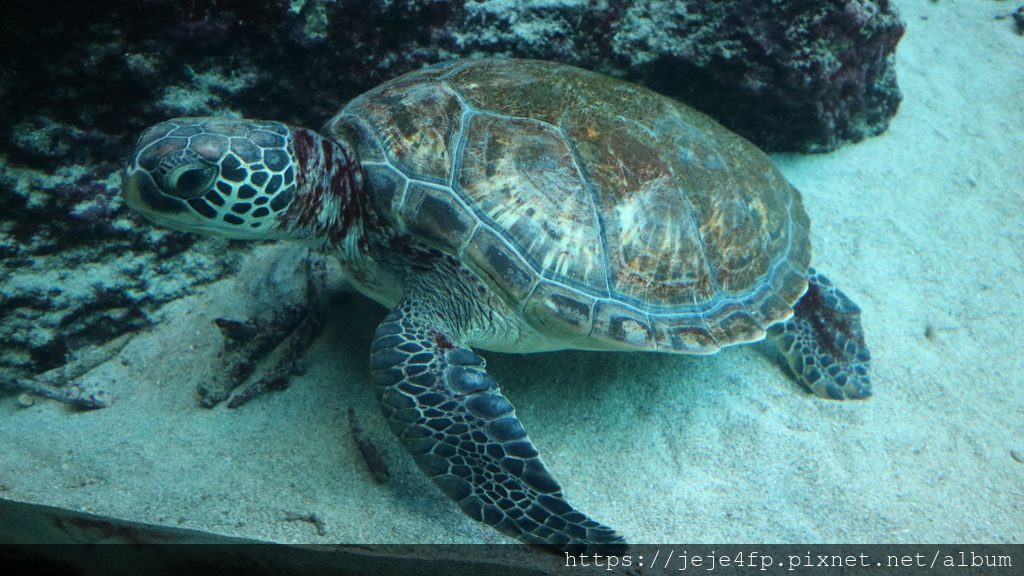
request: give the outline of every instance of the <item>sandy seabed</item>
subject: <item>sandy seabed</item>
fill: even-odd
[[[801,190],[813,224],[814,263],[861,306],[873,360],[874,398],[861,403],[817,400],[795,382],[766,345],[735,347],[711,357],[574,352],[516,355],[486,354],[489,365],[572,504],[637,543],[815,543],[1024,542],[1024,464],[1010,453],[1024,454],[1024,54],[1024,41],[1010,19],[994,19],[1015,9],[1012,3],[989,0],[917,1],[900,5],[908,28],[897,54],[897,69],[905,100],[888,133],[824,156],[776,155],[785,175]],[[329,325],[305,358],[309,370],[285,393],[271,394],[238,410],[197,408],[193,387],[213,375],[221,338],[211,319],[241,316],[302,292],[302,248],[270,244],[257,249],[238,275],[209,286],[203,293],[166,306],[161,325],[131,341],[120,357],[89,374],[118,397],[111,409],[77,413],[51,401],[20,409],[12,397],[0,403],[0,497],[137,521],[277,542],[306,543],[507,542],[501,534],[467,519],[418,471],[378,415],[367,370],[368,342],[384,310],[354,295],[333,307]],[[347,415],[351,407],[389,463],[393,479],[385,485],[374,484],[351,439]],[[323,522],[324,536],[311,524],[293,518],[312,513]]]

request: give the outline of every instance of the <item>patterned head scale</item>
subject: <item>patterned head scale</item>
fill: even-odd
[[[296,190],[296,159],[293,144],[292,128],[278,122],[211,118],[178,118],[154,126],[141,135],[136,151],[123,172],[123,192],[126,202],[157,223],[187,230],[235,238],[265,238],[274,235],[279,225],[279,217],[290,205]]]

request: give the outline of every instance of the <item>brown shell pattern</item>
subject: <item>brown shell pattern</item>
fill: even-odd
[[[375,201],[388,223],[463,259],[539,332],[577,348],[658,350],[709,354],[726,345],[761,339],[767,327],[790,316],[792,305],[806,289],[806,271],[810,261],[809,222],[798,194],[763,152],[702,114],[642,87],[565,65],[529,60],[476,60],[442,64],[397,78],[355,99],[326,127],[327,133],[346,136],[356,146]]]

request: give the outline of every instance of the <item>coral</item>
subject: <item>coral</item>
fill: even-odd
[[[22,406],[32,406],[32,395],[45,397],[68,403],[80,409],[94,409],[108,407],[113,401],[113,396],[105,390],[78,382],[79,378],[95,367],[114,357],[130,341],[130,335],[126,334],[112,340],[101,347],[95,347],[82,351],[59,367],[33,377],[10,377],[6,371],[0,373],[0,387],[22,392],[19,402]]]
[[[367,436],[359,423],[354,409],[349,408],[348,413],[348,417],[351,435],[356,446],[375,482],[379,484],[384,484],[390,479],[391,475],[386,463],[376,446]]]
[[[268,392],[284,390],[290,386],[290,376],[301,372],[300,359],[322,327],[328,302],[326,283],[327,268],[323,255],[309,255],[307,262],[307,282],[306,299],[304,303],[269,311],[266,315],[241,321],[216,318],[215,323],[225,338],[220,374],[213,381],[199,385],[197,389],[201,406],[211,408],[226,400],[228,409],[235,409]],[[242,390],[233,394],[234,390],[244,384]]]

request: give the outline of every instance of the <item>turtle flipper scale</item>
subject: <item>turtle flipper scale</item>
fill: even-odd
[[[417,307],[406,300],[387,316],[375,332],[370,365],[382,410],[390,425],[420,467],[467,515],[523,542],[555,552],[622,554],[626,549],[623,538],[610,529],[579,512],[564,500],[560,486],[546,469],[508,400],[501,394],[497,382],[485,372],[485,362],[469,348],[454,343],[432,315],[419,315]]]
[[[860,318],[860,308],[824,276],[811,267],[808,271],[809,288],[794,307],[794,316],[769,328],[768,333],[798,378],[806,384],[818,396],[829,399],[864,399],[872,395],[869,375],[870,353],[865,341]]]

